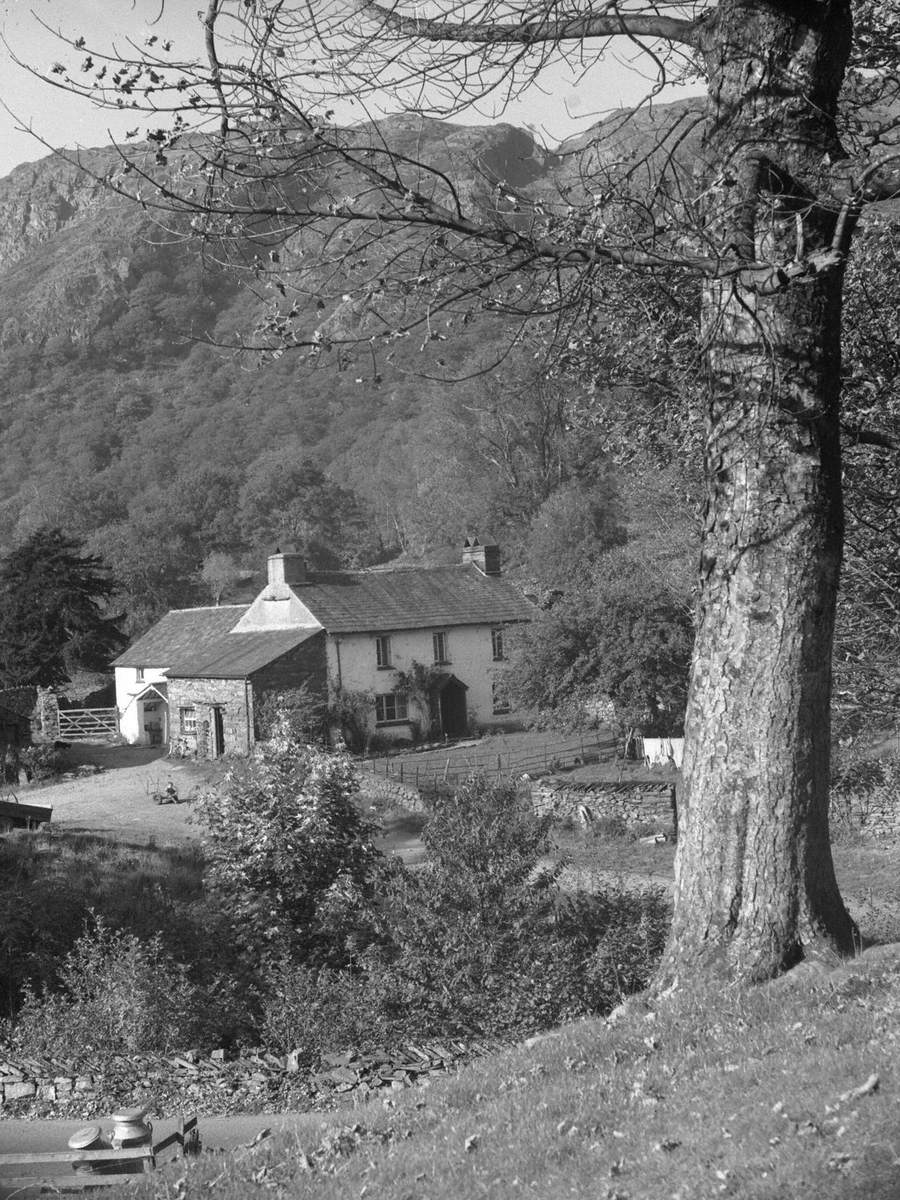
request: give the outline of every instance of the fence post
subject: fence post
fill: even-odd
[[[401,759],[400,765],[400,769],[399,774],[400,783],[402,784],[404,779],[404,765]]]

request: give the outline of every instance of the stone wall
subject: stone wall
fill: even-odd
[[[421,794],[414,786],[401,782],[396,777],[388,777],[374,772],[368,764],[360,763],[360,772],[361,790],[365,795],[392,803],[410,812],[427,812],[428,807]]]
[[[593,820],[615,820],[630,829],[654,827],[661,832],[673,832],[676,827],[676,782],[671,779],[656,781],[578,782],[557,777],[550,777],[531,783],[531,798],[535,811],[542,815],[550,811],[560,820],[573,819],[588,823]]]
[[[371,1052],[354,1049],[322,1055],[314,1067],[302,1065],[299,1050],[280,1057],[261,1050],[230,1058],[223,1049],[204,1054],[191,1050],[169,1056],[146,1054],[111,1056],[74,1066],[58,1060],[15,1057],[0,1050],[0,1113],[6,1116],[98,1118],[120,1107],[146,1106],[156,1113],[189,1110],[200,1115],[246,1112],[324,1109],[364,1099],[381,1089],[395,1090],[419,1082],[497,1049],[500,1043],[479,1039],[443,1039],[399,1045]]]
[[[311,692],[326,702],[328,695],[325,636],[324,631],[310,637],[298,646],[253,674],[251,678],[254,707],[268,694],[278,694],[296,689],[305,684]],[[254,722],[254,736],[258,737],[260,733]]]
[[[891,841],[900,838],[900,757],[892,755],[881,755],[858,760],[835,772],[835,783],[831,795],[829,819],[833,835],[848,832],[881,841]]]
[[[878,841],[894,841],[900,838],[900,789],[892,795],[887,789],[879,789],[876,793],[861,796],[845,797],[832,796],[829,821],[832,835],[849,832]]]
[[[246,754],[251,746],[253,717],[250,685],[243,679],[194,679],[172,678],[167,685],[170,717],[170,747],[180,744],[189,752],[194,752],[201,758],[214,757],[214,718],[213,709],[218,706],[222,711],[224,743],[223,754]],[[179,710],[184,707],[194,707],[196,720],[196,735],[181,734]]]

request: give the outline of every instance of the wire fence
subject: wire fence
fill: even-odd
[[[527,746],[508,749],[472,746],[389,756],[369,760],[367,765],[375,774],[421,790],[432,790],[441,785],[453,788],[475,773],[503,777],[544,774],[610,758],[616,753],[615,737],[609,732],[589,733],[568,738],[537,738]]]

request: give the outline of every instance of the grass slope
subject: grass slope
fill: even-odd
[[[448,1080],[332,1117],[314,1135],[275,1139],[228,1161],[211,1156],[140,1186],[133,1196],[217,1197],[226,1200],[278,1195],[321,1198],[376,1197],[380,1200],[457,1200],[461,1197],[572,1196],[604,1200],[696,1200],[721,1196],[753,1200],[812,1195],[821,1200],[887,1200],[900,1194],[900,1142],[896,1121],[900,946],[890,944],[834,968],[802,966],[780,980],[745,992],[726,988],[667,999],[654,1010],[634,1001],[612,1021],[586,1020],[467,1068]]]

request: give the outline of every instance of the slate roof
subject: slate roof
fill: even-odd
[[[513,585],[498,577],[485,575],[471,564],[431,568],[406,568],[348,574],[312,576],[309,582],[293,585],[293,592],[329,634],[370,632],[528,621],[535,611]],[[170,678],[245,678],[319,632],[317,628],[301,627],[237,633],[230,632],[250,606],[246,605],[223,606],[173,610],[113,661],[113,666],[165,668]]]
[[[112,662],[113,667],[168,667],[176,658],[198,655],[213,645],[233,627],[247,609],[247,605],[226,605],[222,606],[174,610],[169,612]]]
[[[200,653],[184,656],[176,656],[170,663],[166,674],[171,678],[246,678],[321,631],[317,628],[295,629],[242,633],[227,633]]]
[[[293,591],[329,633],[373,632],[420,628],[526,621],[533,619],[534,610],[514,586],[500,577],[486,576],[473,565],[454,565],[444,567],[391,569],[348,575],[311,577],[310,582],[293,585]]]

